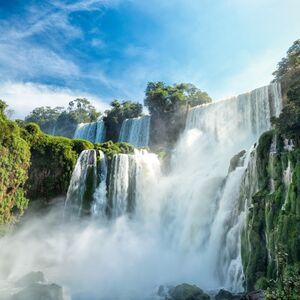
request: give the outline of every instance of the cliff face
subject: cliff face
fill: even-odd
[[[244,193],[241,197],[247,202],[248,210],[246,225],[242,237],[242,255],[247,289],[271,287],[272,279],[278,284],[283,284],[284,277],[288,269],[295,268],[300,259],[300,148],[296,146],[290,141],[285,140],[271,131],[262,135],[260,139],[251,163],[252,169],[250,173],[251,165],[249,167],[246,175],[247,179],[244,183]]]

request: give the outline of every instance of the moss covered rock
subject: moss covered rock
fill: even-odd
[[[261,135],[257,149],[257,156],[256,160],[259,191],[249,199],[251,204],[247,218],[247,223],[242,236],[242,255],[247,289],[260,288],[267,288],[271,281],[275,282],[280,286],[287,268],[300,262],[300,149],[296,147],[292,149],[284,148],[284,138],[272,131]],[[283,298],[286,299],[295,299],[293,298]]]

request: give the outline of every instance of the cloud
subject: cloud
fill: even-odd
[[[70,101],[76,98],[84,97],[91,101],[91,102],[97,109],[97,110],[102,112],[109,107],[104,101],[96,96],[79,91],[70,90],[66,88],[60,88],[32,83],[10,82],[7,82],[0,84],[0,99],[4,100],[9,106],[9,108],[14,110],[13,118],[23,118],[36,107],[45,106],[62,106],[66,107]]]
[[[80,64],[69,49],[72,45],[68,43],[76,39],[84,40],[85,33],[79,24],[72,22],[71,14],[77,12],[88,12],[97,11],[108,5],[115,5],[118,1],[94,0],[83,0],[70,2],[59,0],[61,1],[46,1],[42,4],[34,2],[25,6],[25,11],[20,19],[14,17],[0,21],[0,65],[2,69],[1,76],[4,80],[10,80],[14,79],[19,80],[39,80],[41,76],[54,77],[64,79],[71,76],[83,77],[87,74],[81,70]],[[101,46],[106,44],[98,37],[94,45]]]

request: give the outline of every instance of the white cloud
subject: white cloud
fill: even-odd
[[[117,4],[117,0],[110,1],[104,0],[76,0],[71,3],[63,0],[57,0],[55,1],[46,1],[42,4],[35,4],[26,6],[26,13],[20,18],[14,18],[6,20],[0,20],[0,66],[2,70],[0,75],[3,80],[18,80],[19,78],[27,80],[41,76],[45,76],[49,77],[53,76],[64,79],[71,76],[86,77],[87,73],[82,71],[80,66],[74,59],[68,50],[68,42],[74,39],[84,39],[84,33],[79,25],[71,22],[70,14],[81,11],[97,11],[108,5],[113,5]],[[47,43],[34,42],[33,39],[37,34],[42,34],[49,39]],[[96,42],[96,46],[102,46],[106,44],[98,38]]]
[[[0,65],[2,68],[2,76],[11,77],[18,77],[19,75],[32,77],[37,74],[40,76],[79,76],[79,69],[77,65],[71,61],[62,57],[53,51],[40,47],[29,45],[24,42],[13,44],[8,44],[0,43]],[[22,52],[18,50],[22,48]]]
[[[9,108],[14,110],[13,118],[23,118],[36,107],[45,106],[62,106],[66,107],[70,101],[76,98],[84,97],[91,101],[91,102],[97,109],[97,110],[102,112],[108,108],[108,104],[96,96],[91,95],[83,92],[49,86],[31,83],[9,82],[5,82],[0,85],[0,99],[4,100],[9,106]]]

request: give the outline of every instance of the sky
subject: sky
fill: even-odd
[[[105,110],[113,99],[138,101],[142,103],[147,82],[152,81],[162,81],[168,84],[183,82],[189,82],[208,92],[215,101],[244,92],[269,83],[277,64],[295,40],[300,38],[300,0],[216,0],[29,0],[0,0],[0,98],[7,102],[14,111],[14,118],[22,118],[34,108],[40,106],[64,106],[77,97],[86,97],[101,111]]]

